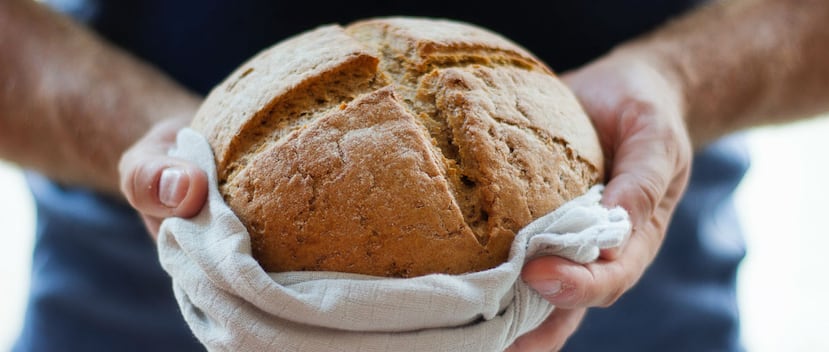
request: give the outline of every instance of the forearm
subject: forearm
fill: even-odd
[[[80,26],[28,0],[8,0],[0,2],[0,78],[0,157],[39,171],[60,182],[91,187],[114,194],[118,193],[117,163],[124,150],[146,132],[155,121],[167,117],[192,116],[200,100],[167,78],[163,74],[104,42]]]
[[[683,98],[687,126],[694,145],[698,148],[720,136],[742,128],[812,116],[829,109],[829,5],[827,0],[734,0],[716,2],[671,23],[651,35],[618,48],[616,54],[639,54],[653,59],[671,78]]]

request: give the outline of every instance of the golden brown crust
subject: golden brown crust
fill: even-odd
[[[491,268],[506,260],[514,234],[523,226],[582,193],[601,180],[603,161],[595,132],[573,96],[544,65],[525,50],[495,34],[458,22],[404,18],[387,18],[358,22],[347,27],[329,26],[302,34],[267,50],[239,68],[229,79],[212,91],[192,125],[207,137],[216,154],[221,194],[251,232],[254,256],[269,271],[310,270],[340,271],[381,276],[409,277],[435,273],[457,274]]]
[[[278,129],[278,122],[300,118],[289,114],[300,108],[309,109],[317,108],[313,104],[335,106],[340,102],[319,102],[309,95],[319,90],[319,86],[328,84],[335,89],[341,84],[338,80],[357,81],[371,79],[376,71],[377,58],[371,55],[364,46],[344,33],[339,26],[326,26],[282,42],[252,58],[237,69],[219,86],[213,90],[200,108],[192,124],[194,129],[204,132],[213,147],[220,179],[226,179],[231,171],[240,167],[233,164],[247,157],[263,141],[269,130]],[[308,101],[294,102],[295,97]]]

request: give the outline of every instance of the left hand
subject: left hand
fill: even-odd
[[[543,257],[527,262],[521,278],[558,308],[539,328],[519,338],[507,351],[514,352],[558,350],[575,330],[587,307],[608,307],[638,281],[657,254],[665,235],[671,216],[688,182],[692,150],[684,119],[684,97],[668,65],[653,56],[633,50],[618,50],[576,71],[565,75],[563,79],[573,90],[593,122],[600,138],[609,167],[609,179],[603,195],[602,204],[609,207],[621,206],[630,213],[633,229],[630,238],[622,248],[604,251],[596,262],[580,265],[558,257]]]

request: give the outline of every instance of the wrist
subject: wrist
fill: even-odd
[[[637,67],[636,72],[643,72],[650,76],[649,82],[657,81],[655,85],[660,90],[660,94],[666,106],[673,106],[674,112],[678,116],[695,150],[702,147],[709,137],[704,135],[704,131],[694,129],[694,120],[699,111],[694,111],[695,103],[698,99],[695,95],[695,88],[698,84],[694,79],[699,76],[694,74],[685,61],[685,57],[679,49],[668,42],[661,42],[646,39],[632,42],[616,48],[608,54],[608,59],[622,61],[628,68]]]
[[[687,126],[691,99],[690,94],[690,74],[685,70],[675,54],[669,49],[656,44],[651,45],[647,43],[630,43],[630,44],[618,47],[611,52],[608,56],[617,60],[627,61],[629,65],[635,65],[645,67],[652,73],[654,78],[660,80],[663,89],[662,94],[676,107]]]

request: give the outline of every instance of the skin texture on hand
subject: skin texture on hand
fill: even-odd
[[[686,107],[685,116],[693,145],[698,149],[726,134],[749,127],[793,121],[817,115],[829,109],[829,25],[829,0],[733,0],[729,1],[714,1],[689,15],[671,22],[656,32],[625,45],[628,50],[648,53],[667,65],[682,92]]]
[[[198,97],[174,82],[160,71],[101,39],[87,29],[35,1],[27,0],[0,0],[0,157],[28,169],[35,170],[64,185],[85,187],[119,197],[117,163],[123,152],[147,131],[156,121],[172,116],[191,116],[201,101]]]

